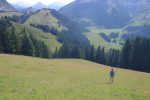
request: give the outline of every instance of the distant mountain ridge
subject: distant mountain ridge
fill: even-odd
[[[61,13],[67,16],[72,19],[73,19],[77,21],[83,25],[86,26],[90,26],[92,25],[102,27],[111,28],[122,27],[127,24],[127,23],[130,19],[130,17],[127,10],[126,9],[123,5],[116,1],[116,2],[109,0],[77,0],[64,7],[59,10],[60,12]],[[117,24],[114,24],[115,23]]]
[[[38,10],[43,8],[47,8],[47,6],[40,2],[37,3],[32,7]]]
[[[16,9],[10,4],[5,0],[0,0],[0,11],[16,11]]]
[[[40,2],[39,2],[32,7],[38,10],[44,8],[54,9],[57,10],[63,6],[64,6],[64,4],[59,2],[55,2],[51,4],[47,5],[44,4]]]
[[[140,18],[138,16],[143,14],[147,14],[150,13],[150,6],[149,8],[150,3],[149,0],[77,0],[63,7],[59,10],[60,13],[74,20],[79,22],[81,25],[88,26],[95,26],[107,28],[119,28],[123,27],[127,25],[133,21],[135,21]],[[144,19],[144,15],[143,18],[141,19]]]
[[[55,2],[53,3],[49,5],[48,4],[48,8],[58,10],[66,4],[64,4],[59,2]]]

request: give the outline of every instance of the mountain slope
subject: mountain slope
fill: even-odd
[[[9,15],[7,11],[7,18],[6,19],[16,23],[17,24],[24,27],[30,27],[31,33],[35,33],[37,32],[32,32],[32,28],[34,31],[34,29],[41,30],[37,33],[41,34],[45,35],[46,34],[54,36],[55,38],[56,45],[54,44],[49,43],[52,39],[53,42],[53,39],[47,38],[47,40],[49,44],[46,44],[50,47],[52,47],[52,51],[54,51],[55,48],[61,46],[57,44],[64,43],[68,43],[76,45],[80,45],[85,46],[89,44],[87,39],[86,38],[82,33],[83,33],[84,29],[82,28],[74,22],[69,20],[67,17],[63,16],[60,14],[55,10],[47,9],[46,8],[34,12],[24,13],[18,14],[18,15],[14,13],[10,14]],[[2,13],[2,15],[0,14],[1,16],[5,16],[6,14],[6,13]],[[42,37],[44,36],[40,35],[39,38],[44,38]],[[34,34],[35,38],[37,34]],[[22,27],[20,30],[23,29]],[[12,26],[14,25],[13,23]],[[16,16],[13,16],[14,15]]]
[[[76,20],[77,21],[82,25],[87,26],[95,26],[109,28],[119,28],[124,26],[127,25],[130,19],[129,13],[128,12],[125,6],[124,6],[119,2],[117,0],[113,1],[115,0],[77,0],[71,3],[66,6],[65,6],[59,10],[60,13],[65,15],[72,19]]]
[[[12,99],[23,100],[30,100],[28,99],[37,100],[50,100],[48,99],[57,100],[72,100],[75,98],[78,100],[84,100],[82,99],[91,100],[104,100],[108,99],[115,100],[125,99],[132,100],[150,100],[150,85],[149,87],[150,81],[150,73],[145,73],[128,70],[115,68],[116,76],[113,84],[109,84],[109,76],[108,74],[111,68],[106,66],[78,59],[47,59],[49,60],[30,57],[10,55],[6,55],[0,54],[0,85],[1,93],[0,100],[8,100]]]
[[[149,25],[150,21],[150,16],[149,18],[150,10],[150,6],[149,8],[150,3],[149,0],[77,0],[67,5],[60,9],[60,12],[68,17],[78,21],[80,23],[84,25],[101,27],[110,28],[118,28],[123,27],[129,24],[130,23],[135,23],[143,25],[143,24],[148,23]]]
[[[28,20],[24,23],[29,25],[32,24],[36,24],[34,25],[38,24],[43,25],[48,25],[49,27],[53,27],[57,30],[61,32],[62,31],[66,29],[64,26],[60,26],[59,24],[59,20],[54,16],[52,15],[52,11],[47,9],[43,9],[38,11],[29,18],[28,19]]]
[[[57,41],[57,37],[53,35],[50,33],[46,33],[42,31],[39,29],[33,27],[27,26],[23,24],[21,24],[14,22],[10,21],[6,22],[7,21],[1,21],[0,24],[1,27],[0,28],[2,30],[10,30],[9,33],[10,31],[9,35],[12,31],[12,28],[15,28],[16,31],[15,34],[20,34],[21,36],[25,33],[22,33],[22,32],[25,28],[27,32],[31,35],[38,40],[39,40],[45,43],[50,51],[51,49],[53,53],[56,47],[60,48],[59,47],[62,45]],[[6,33],[4,34],[9,34],[7,33]]]
[[[63,42],[66,41],[68,42],[69,39],[69,42],[74,43],[72,42],[77,43],[79,43],[83,45],[84,45],[88,44],[88,40],[86,38],[83,34],[84,30],[85,32],[84,28],[83,28],[76,23],[72,21],[66,17],[62,15],[55,10],[47,9],[43,9],[39,10],[28,18],[25,23],[26,25],[30,25],[30,26],[38,28],[46,32],[49,32],[57,36],[63,35],[64,39],[63,37]]]
[[[77,0],[63,7],[59,10],[60,13],[74,20],[86,28],[88,32],[84,32],[86,36],[92,45],[93,43],[97,48],[100,44],[101,45],[107,48],[120,48],[124,44],[124,40],[128,38],[132,38],[138,35],[141,36],[150,36],[149,32],[150,32],[149,27],[150,29],[150,6],[149,8],[150,3],[149,0]],[[114,33],[118,36],[113,39],[110,35]],[[115,31],[118,30],[120,31]]]
[[[16,11],[16,9],[11,6],[6,0],[0,0],[0,11]]]
[[[27,32],[28,30],[30,34],[31,34],[38,39],[42,41],[48,46],[50,50],[52,50],[53,53],[56,47],[58,47],[58,48],[62,45],[57,41],[57,37],[53,35],[50,33],[46,33],[42,31],[39,29],[32,27],[20,24],[13,22],[14,25],[12,26],[17,26],[15,27],[19,29],[17,30],[21,30],[20,31],[24,29],[22,28],[26,28],[27,30]]]

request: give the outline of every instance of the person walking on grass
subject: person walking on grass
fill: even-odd
[[[113,71],[113,67],[110,72],[110,82],[113,83],[114,78],[115,74],[114,69]]]

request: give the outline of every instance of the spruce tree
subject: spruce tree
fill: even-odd
[[[82,55],[81,50],[79,46],[74,46],[74,49],[73,47],[72,52],[73,58],[82,58]]]
[[[57,47],[56,46],[55,51],[53,55],[54,58],[59,58],[59,52]]]
[[[131,52],[131,43],[129,39],[127,39],[124,46],[122,50],[121,59],[121,66],[125,67],[129,66],[131,62],[130,60],[131,54],[130,56]]]
[[[11,27],[9,27],[5,29],[3,36],[3,41],[4,45],[3,43],[4,48],[4,52],[7,53],[12,53],[12,47],[11,34]]]
[[[51,58],[51,53],[47,46],[42,42],[42,49],[43,47],[42,56],[44,58]]]
[[[91,49],[88,45],[84,50],[85,54],[85,58],[86,60],[90,60],[90,49]]]
[[[70,58],[71,56],[71,50],[68,44],[67,43],[63,43],[63,44],[60,49],[60,57],[63,58]]]
[[[101,59],[101,49],[100,45],[97,49],[96,58],[96,62],[99,63],[100,63]]]
[[[3,47],[2,45],[1,34],[2,34],[0,30],[0,53],[4,52],[3,51]]]
[[[21,52],[23,55],[32,56],[34,56],[35,52],[32,40],[31,40],[29,35],[26,30],[25,28],[23,31],[24,36],[23,37],[22,43]]]
[[[90,59],[91,61],[95,61],[95,52],[96,54],[95,50],[94,45],[92,45],[90,51]]]
[[[133,49],[132,47],[131,58],[131,65],[130,65],[132,69],[138,69],[138,67],[141,65],[139,63],[141,62],[140,57],[141,59],[141,49],[140,51],[141,47],[141,38],[140,37],[136,37],[136,38],[133,42],[133,47],[132,45]],[[135,68],[135,67],[136,67],[137,68]]]
[[[12,51],[11,49],[12,53],[17,54],[21,53],[20,52],[21,46],[21,41],[19,35],[17,33],[15,28],[13,26],[12,28],[11,41],[11,47]]]
[[[107,64],[114,67],[120,66],[119,65],[120,61],[119,63],[120,59],[120,54],[119,50],[112,49],[111,48],[107,54]]]
[[[101,53],[101,59],[100,63],[102,64],[106,64],[106,61],[105,50],[106,49],[102,48]]]
[[[2,47],[0,43],[0,53],[2,53]]]

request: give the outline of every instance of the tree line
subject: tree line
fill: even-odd
[[[25,55],[29,56],[33,56],[46,58],[50,58],[52,56],[51,52],[48,48],[46,44],[45,46],[45,43],[41,41],[36,39],[35,37],[28,33],[28,31],[24,28],[19,34],[17,31],[15,27],[7,20],[3,21],[1,21],[0,26],[0,53],[17,54]]]
[[[59,41],[61,41],[62,45],[60,48],[56,48],[55,52],[53,54],[48,48],[46,44],[40,40],[39,40],[29,33],[25,28],[18,33],[18,31],[12,24],[9,20],[2,19],[1,21],[0,19],[0,53],[18,54],[23,55],[39,57],[48,58],[72,58],[83,59],[91,61],[98,63],[107,65],[115,67],[121,67],[123,68],[136,70],[150,72],[150,45],[150,38],[138,37],[131,39],[127,39],[122,49],[123,50],[118,50],[114,49],[106,50],[104,47],[100,46],[97,48],[94,47],[94,45],[89,45],[83,42],[75,40],[69,38],[71,35],[69,31],[64,37],[64,35],[60,36]],[[78,39],[80,38],[82,39],[79,35]]]
[[[108,65],[114,67],[118,67],[128,69],[136,70],[141,71],[150,72],[150,39],[148,38],[141,37],[137,37],[133,39],[127,39],[122,49],[123,50],[119,50],[113,49],[107,50],[103,47],[99,46],[100,47],[96,48],[92,45],[92,46],[83,47],[78,45],[74,45],[69,43],[64,43],[60,49],[56,48],[55,52],[53,56],[55,58],[75,58],[89,60],[98,63]]]
[[[91,61],[98,63],[103,64],[114,66],[118,66],[119,60],[120,51],[119,50],[111,49],[108,51],[106,51],[104,47],[99,46],[98,48],[95,48],[94,45],[85,46],[81,46],[77,44],[64,43],[60,48],[61,49],[56,48],[53,56],[55,58],[72,58],[83,59]]]
[[[124,47],[123,47],[120,61],[120,65],[124,68],[130,69],[143,71],[150,72],[150,66],[149,68],[150,64],[150,39],[148,38],[140,37],[136,37],[136,38],[131,40],[129,39],[126,40]]]

